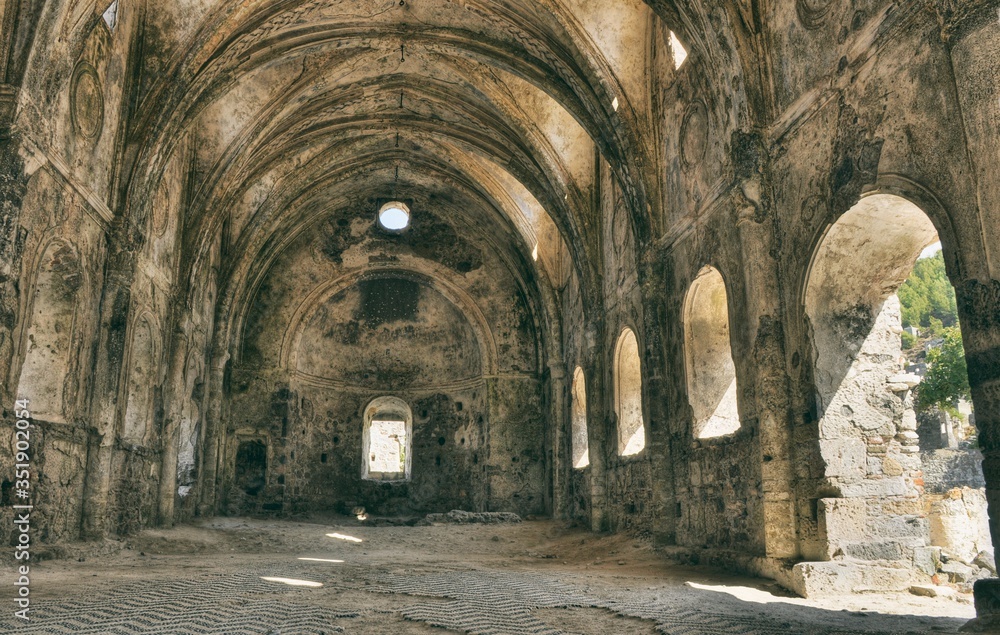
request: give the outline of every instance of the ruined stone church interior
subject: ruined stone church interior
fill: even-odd
[[[641,634],[915,633],[1000,630],[1000,589],[992,548],[1000,533],[1000,1],[975,0],[0,0],[0,545],[0,632],[36,635],[83,633],[319,635],[332,633]],[[900,289],[925,255],[940,259],[955,307],[966,415],[918,415],[922,387],[941,357],[910,367],[906,342],[919,335]]]

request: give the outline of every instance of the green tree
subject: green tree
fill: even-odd
[[[909,333],[904,331],[901,335],[902,350],[911,350],[915,345],[917,341],[915,337]]]
[[[909,278],[899,289],[898,294],[901,305],[903,325],[926,329],[932,334],[941,335],[939,324],[950,328],[957,324],[957,306],[955,292],[946,274],[943,253],[939,252],[933,256],[918,260]]]
[[[959,327],[942,327],[943,345],[928,352],[927,356],[928,372],[917,389],[918,407],[922,409],[936,407],[954,414],[960,398],[970,398],[970,389],[963,343]]]

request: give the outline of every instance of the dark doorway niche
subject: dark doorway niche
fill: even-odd
[[[244,441],[239,446],[236,457],[235,478],[236,486],[241,489],[248,495],[255,496],[263,489],[266,483],[267,456],[266,447],[262,441]]]

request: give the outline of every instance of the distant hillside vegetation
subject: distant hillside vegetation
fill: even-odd
[[[958,320],[956,298],[954,290],[946,273],[943,252],[939,251],[936,255],[918,260],[910,277],[899,289],[898,294],[902,308],[903,327],[912,326],[922,330],[929,330],[935,335],[942,335],[936,332],[942,327],[957,326]]]

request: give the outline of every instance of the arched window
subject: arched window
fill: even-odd
[[[689,290],[685,304],[684,320],[686,368],[688,397],[694,413],[693,434],[700,439],[723,436],[736,432],[740,427],[737,397],[737,382],[731,348],[728,304],[725,284],[720,272],[709,266],[702,269]]]
[[[577,367],[575,371],[572,386],[571,403],[572,411],[572,455],[574,468],[586,468],[589,464],[589,443],[588,439],[585,376],[582,368]]]
[[[362,475],[364,479],[386,481],[404,481],[410,479],[412,462],[412,414],[408,405],[400,399],[393,397],[382,397],[372,401],[365,410],[364,421]]]
[[[627,327],[621,335],[616,346],[614,370],[615,404],[618,426],[618,451],[621,456],[636,455],[645,448],[645,435],[642,402],[642,383],[640,357],[636,335]]]
[[[132,337],[127,389],[127,399],[122,436],[123,440],[137,445],[144,441],[152,414],[152,390],[155,383],[155,369],[157,365],[155,358],[155,345],[152,330],[147,320],[143,319],[136,323]]]

